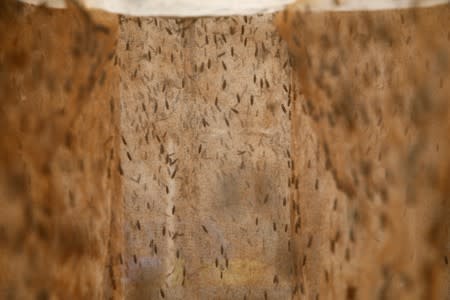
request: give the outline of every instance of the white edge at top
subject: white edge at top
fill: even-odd
[[[136,16],[162,16],[185,17],[216,16],[239,15],[249,15],[263,13],[271,13],[284,9],[284,7],[295,2],[295,0],[83,0],[79,2],[84,4],[87,8],[104,10],[109,12],[114,13]],[[307,11],[366,11],[399,9],[415,7],[427,7],[446,4],[450,6],[450,0],[336,0],[299,0],[294,5],[295,8]],[[50,7],[57,8],[65,8],[65,0],[18,0],[20,1],[35,5],[44,4]]]
[[[98,9],[114,13],[136,16],[160,16],[189,17],[212,16],[243,15],[247,15],[263,13],[272,13],[284,9],[285,6],[294,2],[296,0],[85,0],[80,2],[89,9]],[[54,8],[65,8],[65,0],[18,0],[20,1],[36,5],[44,5]]]

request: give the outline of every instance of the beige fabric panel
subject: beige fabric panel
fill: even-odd
[[[121,122],[122,140],[121,151],[124,185],[126,251],[124,280],[127,299],[285,299],[291,297],[292,255],[289,251],[290,219],[288,203],[290,173],[287,160],[290,145],[289,96],[289,83],[291,74],[286,47],[277,34],[270,15],[249,17],[189,19],[184,20],[143,18],[139,19],[123,18],[121,22],[121,33],[118,51],[121,70]]]
[[[293,191],[294,202],[291,222],[299,222],[300,234],[294,236],[296,259],[296,299],[449,299],[449,240],[450,124],[450,30],[449,8],[444,6],[431,9],[362,13],[302,14],[292,11],[278,17],[281,31],[295,57],[295,66],[299,76],[298,95],[292,115],[292,140],[295,182],[299,181],[298,188]]]
[[[78,10],[56,11],[19,5],[14,1],[1,1],[0,8],[0,217],[0,299],[103,299],[114,293],[121,294],[120,277],[117,258],[121,241],[120,184],[117,169],[118,149],[116,129],[118,129],[118,74],[113,67],[114,44],[116,43],[118,23],[116,17],[97,14],[89,16]],[[113,290],[111,277],[116,282]]]

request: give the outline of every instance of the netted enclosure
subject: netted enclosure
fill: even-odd
[[[89,9],[75,1],[67,1],[65,10],[5,0],[0,3],[0,239],[0,299],[440,299],[450,299],[450,6],[445,4],[428,7],[378,7],[335,9],[336,3],[329,4],[333,11],[299,1],[278,12],[271,11],[287,2],[274,0],[270,9],[239,12],[239,6],[229,7],[232,13],[191,16],[135,16]]]

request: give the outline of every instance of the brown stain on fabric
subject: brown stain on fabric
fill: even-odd
[[[110,111],[110,105],[118,106],[116,74],[112,66],[117,27],[115,18],[104,14],[89,14],[77,7],[62,11],[24,5],[13,1],[3,1],[0,5],[0,27],[9,29],[0,32],[0,80],[1,106],[0,169],[1,211],[0,298],[11,299],[97,299],[121,294],[117,257],[122,242],[120,236],[120,185],[116,167],[118,161],[116,135],[117,112]]]
[[[449,153],[448,133],[450,104],[448,100],[449,86],[441,83],[449,79],[448,65],[450,60],[447,35],[449,9],[445,6],[425,9],[371,12],[313,13],[296,11],[295,5],[279,15],[277,22],[281,35],[288,42],[297,76],[293,77],[298,87],[292,123],[292,153],[296,161],[310,161],[316,171],[301,166],[292,174],[304,182],[303,188],[293,191],[295,206],[301,206],[300,215],[305,232],[311,232],[314,236],[311,252],[321,256],[321,260],[311,261],[297,272],[296,285],[304,284],[307,297],[312,298],[318,295],[335,299],[371,299],[374,295],[382,299],[440,299],[447,297],[449,279],[441,258],[448,252],[449,205],[448,201]],[[293,240],[298,257],[302,260],[308,235],[304,234]],[[314,172],[319,173],[321,191],[317,191]],[[339,197],[339,210],[332,209],[335,197]],[[295,210],[291,215],[291,223],[298,218]],[[330,247],[322,247],[328,240]]]

